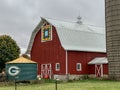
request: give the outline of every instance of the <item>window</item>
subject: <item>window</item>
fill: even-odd
[[[82,70],[81,63],[77,63],[76,65],[76,69],[77,71],[81,71]]]
[[[56,71],[60,71],[60,63],[56,63]]]
[[[45,29],[47,30],[44,30],[44,38],[48,38],[49,36],[49,30]]]

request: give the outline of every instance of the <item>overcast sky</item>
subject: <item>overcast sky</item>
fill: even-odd
[[[105,22],[104,17],[105,19],[104,12],[104,0],[0,0],[0,35],[6,34],[11,36],[17,43],[21,49],[21,52],[24,53],[27,48],[30,38],[32,32],[39,22],[40,21],[40,17],[46,17],[61,20],[75,22],[78,15],[79,15],[79,13],[82,18],[83,23],[85,23],[97,26],[104,27]]]

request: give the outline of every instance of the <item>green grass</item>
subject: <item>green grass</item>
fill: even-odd
[[[56,90],[120,90],[120,82],[118,81],[109,81],[105,80],[107,81],[103,80],[79,80],[81,81],[67,82],[68,83],[63,82],[58,84],[58,89]],[[51,82],[53,83],[36,84],[18,84],[17,89],[18,90],[55,90],[55,83]],[[14,87],[14,85],[10,86],[9,85],[7,86],[0,86],[0,90],[15,90]]]

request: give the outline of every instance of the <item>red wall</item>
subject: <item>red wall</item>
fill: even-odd
[[[96,57],[104,57],[107,55],[104,53],[90,52],[85,52],[73,51],[69,51],[68,54],[68,60],[69,64],[68,65],[69,69],[68,67],[69,74],[94,74],[95,72],[94,66],[92,64],[92,66],[87,64],[89,63],[88,62],[95,58]],[[82,65],[82,70],[81,71],[77,71],[76,68],[76,63],[81,63]],[[106,66],[104,72],[107,73],[107,69]]]
[[[38,62],[38,74],[41,74],[40,69],[41,71],[41,64],[46,64],[50,63],[52,66],[52,72],[55,74],[65,74],[66,72],[66,52],[62,47],[57,34],[55,27],[52,26],[52,41],[42,42],[41,41],[41,30],[39,30],[39,31],[36,35],[34,41],[31,52],[31,59],[37,62]],[[93,67],[89,65],[88,66],[88,62],[95,58],[96,57],[103,57],[107,55],[104,53],[88,52],[72,51],[68,51],[68,73],[71,74],[90,74],[94,73],[94,67]],[[82,71],[76,71],[76,63],[81,63],[82,65]],[[60,63],[60,71],[55,71],[55,63]],[[108,72],[106,66],[104,72]]]
[[[59,74],[65,74],[65,51],[61,46],[60,42],[58,38],[58,36],[56,32],[55,27],[52,27],[52,41],[42,42],[41,41],[41,30],[38,30],[40,31],[36,34],[33,45],[31,52],[31,59],[37,62],[38,62],[38,71],[39,69],[38,74],[42,73],[40,72],[41,68],[41,64],[48,64],[48,63],[52,64],[52,71],[55,75],[56,73]],[[55,71],[55,63],[60,63],[60,71]]]
[[[108,64],[104,64],[103,68],[103,72],[104,74],[108,74]]]

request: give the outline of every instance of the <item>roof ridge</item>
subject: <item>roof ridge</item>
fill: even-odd
[[[69,21],[65,21],[65,18],[64,20],[62,19],[63,20],[53,18],[45,17],[41,17],[47,20],[48,19],[54,20],[62,22],[73,23],[77,23],[75,22]]]
[[[76,21],[65,21],[65,18],[64,20],[62,19],[63,20],[53,18],[47,17],[41,17],[45,19],[45,20],[49,19],[58,21],[63,22],[72,23],[76,23],[77,25]],[[106,28],[104,26],[102,27],[103,26],[98,26],[86,23],[81,24],[83,25],[87,25],[100,28]]]

